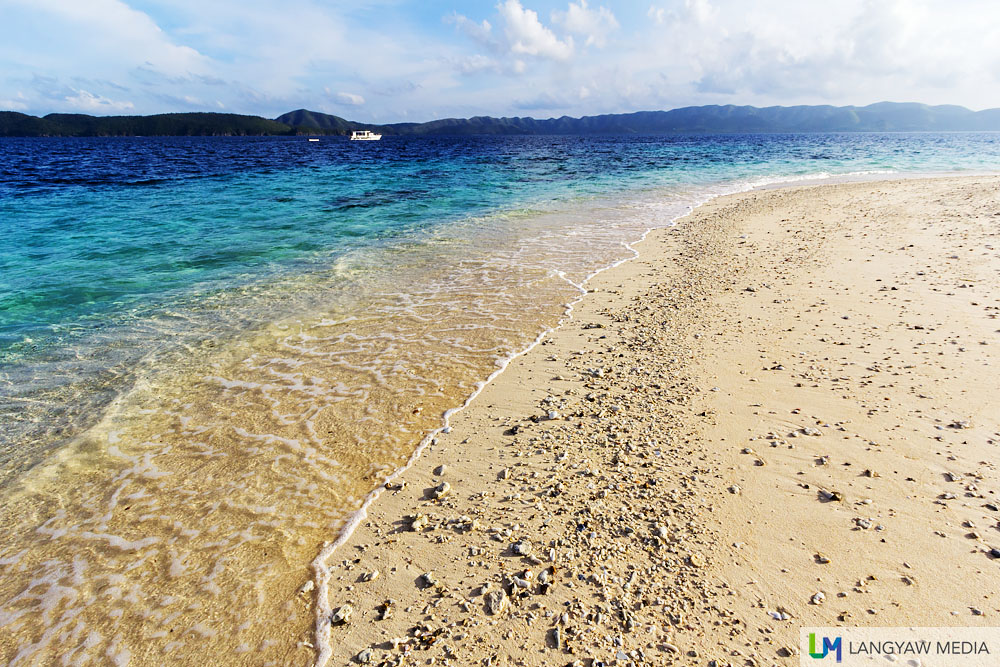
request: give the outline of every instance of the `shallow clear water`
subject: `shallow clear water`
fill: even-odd
[[[843,173],[996,170],[1000,164],[1000,137],[994,134],[740,135],[704,137],[542,137],[386,139],[360,144],[338,139],[41,139],[0,141],[0,528],[9,535],[0,545],[0,660],[125,659],[160,663],[190,655],[250,655],[249,662],[302,662],[312,654],[296,643],[311,625],[310,607],[294,593],[311,574],[308,563],[371,489],[406,460],[420,439],[502,361],[556,323],[588,274],[632,254],[625,245],[712,195],[773,181]]]

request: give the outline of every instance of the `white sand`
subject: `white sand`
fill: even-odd
[[[403,478],[406,488],[385,493],[350,540],[332,556],[331,607],[352,606],[351,621],[328,629],[333,664],[347,664],[369,649],[371,664],[533,665],[604,664],[748,665],[797,664],[798,628],[805,625],[998,625],[1000,562],[987,553],[1000,545],[997,460],[1000,449],[1000,335],[1000,177],[970,177],[829,185],[751,193],[715,199],[671,229],[655,232],[640,247],[640,258],[597,276],[572,321],[517,361],[476,399]],[[451,489],[439,500],[429,492],[444,481]],[[499,612],[487,613],[485,583]]]

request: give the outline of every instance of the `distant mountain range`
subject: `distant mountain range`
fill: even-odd
[[[0,112],[0,136],[10,137],[67,136],[87,137],[104,136],[245,136],[278,135],[294,133],[290,127],[282,123],[258,117],[233,114],[211,113],[176,113],[145,116],[93,116],[81,114],[50,114],[40,118],[16,112]]]
[[[355,130],[368,129],[392,136],[503,135],[617,135],[662,134],[941,131],[1000,131],[1000,108],[975,112],[961,106],[882,102],[862,107],[804,106],[758,108],[750,106],[716,105],[679,108],[668,111],[653,111],[574,118],[566,116],[548,119],[476,117],[465,119],[444,119],[421,123],[401,123],[378,125],[350,121],[340,117],[302,109],[284,114],[273,120],[254,116],[214,113],[179,113],[144,116],[120,116],[98,117],[80,114],[50,114],[40,118],[16,112],[0,112],[0,137],[67,136],[225,136],[346,135]]]

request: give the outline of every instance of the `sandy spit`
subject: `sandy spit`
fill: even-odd
[[[334,665],[796,665],[800,626],[1000,625],[1000,541],[1000,372],[1000,178],[979,176],[827,185],[755,192],[719,198],[639,244],[640,258],[594,277],[572,320],[506,369],[378,501],[350,539],[333,554],[329,603],[338,622],[327,627]],[[307,589],[299,604],[316,603]]]

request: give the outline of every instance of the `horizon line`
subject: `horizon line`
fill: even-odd
[[[486,114],[478,114],[467,116],[440,116],[425,120],[412,121],[408,120],[384,122],[356,120],[338,114],[301,107],[284,112],[274,117],[253,113],[229,111],[166,111],[151,113],[122,114],[122,113],[102,115],[94,113],[53,111],[39,115],[12,109],[0,109],[0,113],[10,113],[39,118],[45,118],[52,115],[79,116],[98,118],[147,117],[167,115],[196,114],[245,116],[275,121],[282,116],[299,111],[304,111],[337,117],[351,122],[372,125],[383,125],[420,124],[443,120],[483,118],[506,118],[529,119],[538,121],[557,120],[564,118],[578,119],[646,113],[666,113],[679,110],[701,108],[723,108],[727,107],[763,109],[788,108],[819,108],[826,107],[838,109],[852,108],[861,109],[881,105],[920,106],[929,108],[952,107],[975,113],[1000,109],[1000,107],[990,107],[975,109],[959,104],[930,104],[922,102],[899,102],[888,100],[884,100],[863,105],[851,104],[838,105],[832,104],[774,104],[763,106],[730,103],[716,104],[687,105],[665,109],[643,109],[627,111],[577,115],[564,114],[560,116],[537,117],[533,116],[498,116]]]

